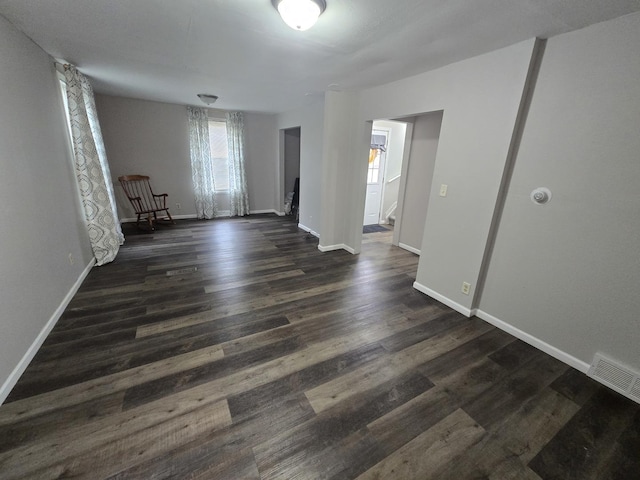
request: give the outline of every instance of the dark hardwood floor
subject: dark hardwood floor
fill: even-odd
[[[0,479],[84,478],[89,479],[519,479],[640,479],[640,407],[558,361],[478,319],[468,319],[413,289],[418,257],[390,244],[391,232],[366,234],[361,255],[317,251],[317,239],[309,238],[288,219],[265,215],[205,222],[182,221],[147,235],[130,230],[115,263],[93,269],[0,411]]]

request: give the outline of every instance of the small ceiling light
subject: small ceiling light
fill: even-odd
[[[215,95],[205,94],[197,94],[197,95],[204,104],[210,105],[214,103],[218,100],[219,97]]]
[[[286,24],[295,30],[304,31],[312,27],[326,8],[326,4],[324,0],[272,0],[272,3],[279,13]]]

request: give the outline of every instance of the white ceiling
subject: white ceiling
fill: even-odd
[[[214,107],[229,110],[281,112],[308,104],[328,89],[348,90],[385,83],[435,68],[534,37],[548,37],[640,10],[639,0],[327,0],[327,9],[313,28],[305,32],[294,31],[283,23],[269,0],[0,0],[0,12],[51,55],[77,65],[91,79],[96,92],[172,103],[200,105],[196,93],[210,93],[221,97]]]

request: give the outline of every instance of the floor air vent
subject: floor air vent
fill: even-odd
[[[600,354],[596,354],[592,364],[588,372],[589,376],[608,386],[614,390],[630,398],[640,404],[640,374],[618,364],[612,360],[605,358]]]

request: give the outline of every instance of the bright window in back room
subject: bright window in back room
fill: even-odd
[[[380,167],[380,163],[381,149],[371,149],[370,151],[368,168],[367,181],[368,184],[377,184],[379,181]]]
[[[226,124],[225,120],[209,119],[209,129],[211,156],[214,180],[214,187],[216,192],[225,192],[229,190],[229,168],[228,155],[227,132]]]

